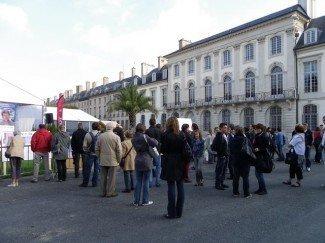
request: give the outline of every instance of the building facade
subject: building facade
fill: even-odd
[[[273,128],[282,128],[286,133],[290,133],[296,123],[296,104],[297,94],[295,78],[295,57],[294,50],[297,38],[303,31],[309,20],[307,13],[299,4],[229,30],[193,43],[183,40],[179,40],[179,50],[165,56],[168,60],[169,72],[168,86],[169,90],[168,96],[169,102],[167,106],[168,116],[173,115],[190,118],[206,131],[223,122],[248,126],[252,124],[261,123]]]

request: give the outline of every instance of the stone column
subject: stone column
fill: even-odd
[[[270,87],[270,82],[267,82],[269,81],[264,79],[266,79],[265,72],[265,36],[258,38],[257,56],[258,70],[258,77],[256,77],[255,85],[256,93],[267,91],[269,90],[268,87]]]
[[[234,51],[233,60],[233,79],[232,90],[233,88],[232,95],[234,95],[232,96],[242,94],[239,92],[242,92],[240,88],[239,78],[240,74],[240,44],[238,44],[233,46]]]
[[[220,80],[220,70],[219,59],[219,55],[220,51],[218,50],[217,50],[213,52],[214,60],[213,70],[214,70],[213,74],[212,87],[212,95],[214,98],[218,97],[218,83]]]
[[[202,78],[201,61],[202,55],[197,55],[195,58],[195,73],[194,78],[196,90],[195,88],[195,99],[198,100],[203,99],[204,95],[204,89],[202,83]]]

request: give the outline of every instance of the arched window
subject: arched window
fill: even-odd
[[[305,105],[303,109],[303,122],[308,124],[310,129],[314,131],[317,126],[318,122],[317,106],[315,105]]]
[[[192,81],[189,85],[189,102],[190,104],[194,104],[195,102],[195,89],[194,84]]]
[[[281,67],[277,66],[275,66],[271,71],[271,95],[274,95],[283,94],[283,72]]]
[[[229,110],[227,109],[223,110],[222,111],[222,121],[223,123],[230,124],[230,118],[231,114]]]
[[[180,105],[180,88],[177,84],[174,89],[175,101],[175,105]]]
[[[248,71],[245,77],[245,84],[246,98],[254,98],[255,96],[255,74],[253,72],[249,71],[249,73]]]
[[[210,80],[208,78],[205,82],[205,102],[211,102],[212,100],[212,84]]]
[[[245,108],[244,111],[244,125],[245,127],[249,127],[249,126],[254,124],[254,111],[253,109],[248,107],[249,108]]]
[[[227,100],[231,100],[232,98],[232,87],[231,78],[229,76],[225,76],[224,79],[224,99]]]
[[[207,112],[206,110],[203,114],[203,130],[205,131],[209,131],[211,128],[211,112],[207,110]]]
[[[270,127],[275,129],[280,128],[282,128],[282,109],[280,107],[276,106],[270,108],[270,120],[269,125]]]

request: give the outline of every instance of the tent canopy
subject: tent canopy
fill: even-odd
[[[81,110],[77,109],[70,109],[64,108],[63,111],[63,120],[66,121],[78,121],[82,122],[83,121],[96,122],[100,121],[98,119]],[[46,113],[52,113],[53,115],[53,119],[56,120],[57,120],[57,108],[55,107],[46,107],[45,112]]]

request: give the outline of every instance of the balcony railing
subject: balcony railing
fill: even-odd
[[[169,103],[165,106],[167,110],[174,109],[180,109],[206,107],[231,104],[249,103],[256,102],[278,101],[283,100],[291,100],[296,98],[296,93],[294,89],[289,89],[291,90],[284,90],[282,94],[280,94],[272,95],[271,91],[269,92],[265,92],[255,93],[255,95],[251,95],[250,97],[245,94],[237,95],[233,95],[230,99],[226,99],[223,97],[214,98],[210,101],[208,102],[207,103],[205,99],[197,100],[194,102],[189,103],[189,101],[183,101],[176,105],[175,103]]]

